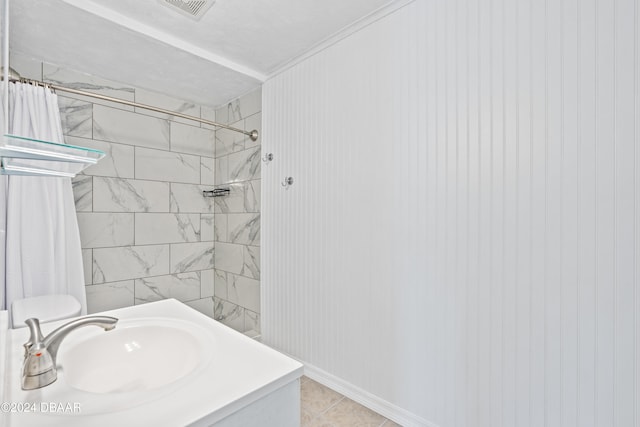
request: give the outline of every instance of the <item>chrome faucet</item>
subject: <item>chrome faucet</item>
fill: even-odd
[[[30,318],[25,321],[30,330],[30,337],[28,342],[24,344],[25,354],[22,376],[22,390],[31,390],[44,387],[54,382],[57,378],[56,360],[59,347],[62,341],[69,333],[78,328],[92,325],[102,327],[106,331],[114,329],[118,320],[117,318],[106,316],[89,316],[74,320],[59,327],[43,338],[38,318]]]

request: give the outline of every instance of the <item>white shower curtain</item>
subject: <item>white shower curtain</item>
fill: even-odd
[[[9,310],[13,300],[28,297],[55,294],[68,294],[73,296],[82,304],[82,314],[86,314],[86,302],[81,247],[71,182],[70,178],[35,177],[25,176],[7,176],[0,186],[5,185],[6,214],[5,279],[3,293],[4,307]],[[9,120],[6,133],[60,143],[64,143],[56,94],[47,89],[26,84],[14,83],[9,85]]]

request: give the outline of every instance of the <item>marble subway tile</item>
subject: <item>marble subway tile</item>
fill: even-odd
[[[83,171],[83,174],[99,176],[127,178],[134,178],[134,148],[133,146],[94,140],[85,138],[73,137],[65,137],[66,143],[69,144],[91,148],[103,151],[106,155],[98,163],[89,167]]]
[[[130,101],[134,101],[134,88],[95,76],[82,73],[64,68],[44,62],[43,67],[43,80],[47,82],[56,83],[75,89],[87,91]],[[65,93],[66,96],[90,102],[95,104],[99,104],[125,110],[133,111],[133,107],[122,104],[96,98],[73,94]]]
[[[247,329],[246,323],[247,321],[247,317],[245,312],[245,331],[242,333],[246,336],[259,342],[263,341],[262,340],[260,332],[252,329],[251,330]]]
[[[214,185],[215,181],[214,169],[215,159],[208,157],[201,157],[201,174],[200,183],[203,185]]]
[[[214,318],[214,302],[212,297],[204,298],[192,301],[186,302],[185,304],[203,314],[211,318]]]
[[[226,124],[232,124],[242,120],[242,117],[240,105],[240,101],[237,99],[227,103],[226,105],[219,108],[215,109],[216,122]]]
[[[228,124],[236,122],[261,111],[262,97],[261,88],[230,102],[225,106],[216,109],[216,118],[218,122]]]
[[[227,129],[221,128],[215,132],[215,157],[219,157],[227,155],[234,152],[243,151],[245,148],[245,140],[246,136],[245,134]]]
[[[260,175],[261,162],[260,155],[261,151],[259,146],[239,152],[230,154],[228,157],[228,180],[231,182],[245,181],[259,179]]]
[[[179,152],[192,154],[209,157],[215,157],[215,132],[210,130],[184,124],[172,122],[170,126],[171,133],[170,137],[171,143],[171,151],[175,152]]]
[[[214,166],[214,170],[215,184],[217,185],[224,184],[229,182],[228,165],[228,156],[224,156],[215,159]]]
[[[128,213],[109,213],[79,212],[77,215],[80,233],[82,248],[112,247],[132,245],[134,242],[134,214]]]
[[[93,283],[92,276],[92,249],[82,249],[83,268],[85,285],[90,285]]]
[[[170,145],[169,141],[170,137],[169,125],[168,121],[130,112],[95,104],[93,114],[93,126],[94,130],[93,139],[144,147],[168,150]]]
[[[244,191],[244,212],[254,212],[259,213],[261,209],[261,180],[255,180],[244,183],[245,190]]]
[[[135,280],[135,304],[139,304],[151,302],[169,298],[173,298],[185,302],[199,299],[201,285],[199,272],[192,272],[179,274],[160,276],[141,278]]]
[[[255,114],[262,111],[262,90],[263,89],[259,88],[245,95],[240,98],[241,103],[240,107],[242,118],[246,118]]]
[[[101,283],[146,277],[152,276],[169,274],[169,245],[155,245],[151,246],[131,246],[108,248],[93,249],[93,282],[97,284]]]
[[[215,268],[234,273],[239,274],[242,272],[243,264],[243,249],[242,245],[217,242],[215,244]]]
[[[229,301],[241,306],[246,309],[256,312],[260,312],[260,285],[259,281],[238,275],[228,274],[227,291]]]
[[[192,103],[170,97],[166,95],[139,88],[135,89],[135,98],[137,103],[155,106],[163,109],[196,117],[200,117],[200,107]],[[194,125],[198,123],[190,120],[142,108],[135,107],[135,111],[141,114],[157,117],[162,119]]]
[[[122,281],[86,286],[87,308],[89,314],[126,307],[134,305],[134,283],[132,280]]]
[[[201,241],[205,242],[206,241],[213,241],[215,238],[215,216],[212,214],[201,214]]]
[[[200,215],[196,214],[154,213],[135,213],[135,243],[139,245],[186,242],[198,242],[200,239]]]
[[[220,242],[228,242],[228,234],[227,230],[228,230],[227,220],[228,214],[215,214],[214,225],[214,240]]]
[[[239,332],[244,332],[244,309],[228,301],[220,299],[214,297],[214,319]]]
[[[78,175],[72,179],[72,185],[76,212],[89,212],[92,210],[93,200],[92,201],[93,193],[93,184],[91,176]]]
[[[212,242],[203,242],[199,243],[171,244],[171,273],[175,273],[213,269],[214,267],[214,246]]]
[[[260,247],[256,246],[243,246],[243,266],[242,270],[240,274],[244,276],[259,280],[260,278]]]
[[[75,99],[62,96],[58,96],[58,100],[62,129],[64,135],[75,136],[79,137],[92,138],[92,126],[93,104]]]
[[[215,204],[213,197],[204,197],[202,192],[205,190],[211,190],[210,186],[205,186],[189,184],[172,183],[170,189],[170,212],[197,213],[213,213]]]
[[[255,332],[253,336],[249,336],[253,338],[261,334],[261,324],[260,313],[253,312],[249,310],[245,310],[245,331],[249,332],[251,331]]]
[[[73,181],[84,245],[92,247],[83,250],[86,283],[93,289],[93,296],[112,288],[117,298],[104,300],[105,307],[126,306],[171,297],[186,301],[188,305],[242,332],[249,330],[258,335],[260,330],[260,247],[260,211],[261,199],[260,176],[260,138],[255,143],[242,134],[142,109],[131,112],[132,108],[93,100],[83,111],[83,97],[70,96],[67,102],[68,126],[67,143],[103,150],[108,156]],[[215,111],[141,89],[135,90],[50,66],[44,73],[54,81],[95,87],[100,92],[126,99],[135,95],[135,100],[170,110],[225,123],[247,130],[257,129],[261,133],[261,91],[257,90]],[[214,187],[230,186],[231,194],[225,197],[203,198],[200,190]],[[134,241],[123,238],[133,230]],[[117,226],[126,217],[129,221]]]
[[[93,211],[112,212],[168,212],[169,208],[169,200],[170,184],[165,182],[135,180],[115,178],[98,177],[94,177],[94,189],[95,193]]]
[[[201,298],[214,296],[215,278],[215,274],[213,269],[208,270],[204,270],[200,272],[200,280],[201,278],[200,287],[200,296]]]
[[[215,297],[226,300],[228,299],[227,285],[228,281],[227,276],[231,274],[226,272],[222,270],[214,269],[214,293]]]
[[[236,183],[232,184],[220,185],[216,187],[230,188],[230,194],[226,196],[214,198],[215,208],[215,213],[240,213],[244,212],[245,189],[244,183]]]
[[[246,137],[245,142],[245,149],[257,146],[261,144],[262,134],[261,121],[261,113],[256,113],[246,118],[244,122],[244,129],[249,132],[253,130],[258,130],[258,138],[256,141],[252,141],[249,137]]]
[[[260,241],[260,214],[250,213],[246,214],[228,214],[228,238],[230,242],[248,245],[259,245]]]
[[[143,179],[186,183],[199,184],[200,180],[200,157],[196,156],[165,151],[136,147],[135,151],[136,171],[136,179]]]
[[[218,122],[216,119],[215,113],[215,109],[203,106],[202,108],[201,106],[201,118],[210,121],[214,122]],[[203,123],[201,123],[201,127],[207,129],[212,130],[216,130],[219,128],[214,126]]]

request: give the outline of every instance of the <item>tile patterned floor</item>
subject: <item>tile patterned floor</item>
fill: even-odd
[[[303,376],[301,380],[301,427],[401,427],[392,421],[391,421],[346,397],[308,378]]]

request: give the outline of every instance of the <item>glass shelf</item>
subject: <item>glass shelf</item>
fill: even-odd
[[[50,142],[6,134],[2,138],[0,146],[0,173],[7,175],[27,175],[73,177],[87,167],[95,164],[106,155],[103,151],[70,145]]]

